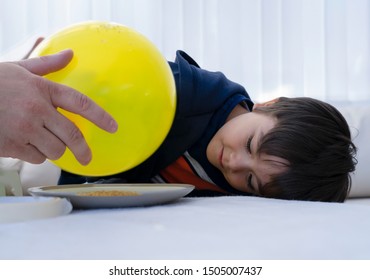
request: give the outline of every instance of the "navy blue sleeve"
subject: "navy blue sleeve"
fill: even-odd
[[[175,62],[170,62],[170,65],[175,78],[178,102],[178,116],[192,116],[200,114],[212,114],[226,102],[226,100],[235,95],[239,94],[244,95],[249,110],[251,111],[253,106],[251,99],[243,86],[227,79],[223,73],[219,72],[213,72],[201,69],[193,59],[183,51],[177,51]]]

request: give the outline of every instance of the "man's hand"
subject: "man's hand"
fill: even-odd
[[[57,54],[14,62],[0,63],[0,122],[1,126],[0,139],[0,156],[18,158],[33,163],[41,163],[47,158],[55,160],[62,156],[67,146],[81,164],[86,165],[91,161],[91,152],[80,130],[70,121],[55,109],[59,107],[71,112],[81,115],[103,129],[112,133],[116,131],[118,127],[116,122],[111,116],[88,97],[69,87],[50,81],[40,76],[57,71],[65,67],[71,60],[74,54],[70,49]]]

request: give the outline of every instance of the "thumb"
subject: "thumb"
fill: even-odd
[[[38,57],[22,60],[13,63],[15,63],[31,72],[31,73],[42,76],[62,69],[67,66],[73,57],[73,51],[69,49],[55,54]]]

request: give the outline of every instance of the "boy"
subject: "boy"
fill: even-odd
[[[323,102],[308,98],[281,98],[259,105],[254,105],[249,96],[243,87],[228,80],[221,72],[211,72],[201,69],[193,59],[182,51],[178,51],[175,62],[169,62],[175,78],[177,94],[177,109],[173,125],[166,139],[156,152],[142,164],[126,172],[105,178],[84,178],[63,172],[59,184],[91,182],[97,181],[106,183],[119,182],[139,183],[150,182],[186,183],[194,185],[196,189],[190,194],[194,196],[207,195],[256,195],[286,199],[343,202],[347,196],[350,188],[350,173],[354,171],[356,162],[355,157],[356,148],[352,142],[349,128],[344,118],[335,108]]]

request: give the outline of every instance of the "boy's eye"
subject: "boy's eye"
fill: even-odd
[[[249,188],[252,188],[252,177],[251,173],[248,177],[247,183]]]
[[[248,177],[247,182],[248,187],[252,190],[255,191],[255,189],[253,185],[252,184],[252,175],[251,173]]]
[[[253,138],[252,135],[250,138],[249,136],[246,146],[246,148],[249,153],[251,153],[251,142]]]
[[[252,181],[253,177],[252,174],[250,174],[247,179],[247,184],[248,188],[254,191],[255,191],[255,189],[253,185],[252,186]],[[251,144],[253,137],[254,136],[250,136],[248,139],[248,140],[246,144],[246,149],[251,155],[252,151],[251,148]]]

